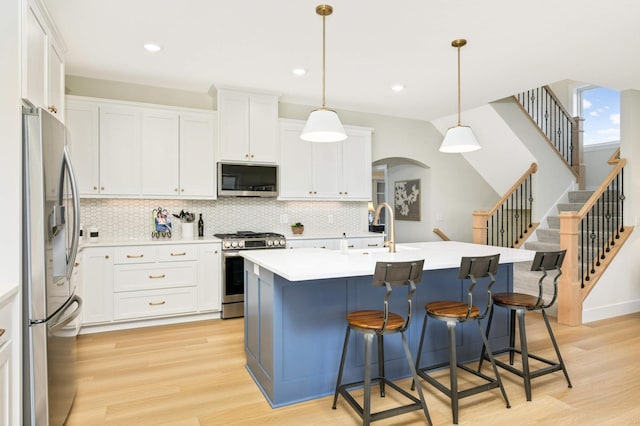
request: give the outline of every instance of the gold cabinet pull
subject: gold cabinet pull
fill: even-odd
[[[352,245],[348,245],[348,248],[353,248],[356,246]]]
[[[105,255],[105,259],[109,259],[109,255]]]
[[[3,336],[6,330],[4,329],[0,329],[0,336],[1,338],[2,334]]]
[[[183,252],[179,253],[170,253],[171,256],[185,256],[186,254],[186,252]]]
[[[130,259],[135,258],[143,258],[144,256],[144,254],[141,254],[137,255],[127,255],[126,257]]]
[[[152,279],[159,279],[164,278],[167,276],[164,274],[160,274],[162,275],[149,275],[149,278]]]
[[[163,305],[167,302],[163,301],[157,301],[155,302],[148,302],[149,306],[154,306]]]
[[[56,114],[57,112],[57,107],[56,109],[55,105],[51,105],[46,108],[52,113]]]
[[[368,243],[367,246],[370,247],[376,247],[379,245],[376,243]]]

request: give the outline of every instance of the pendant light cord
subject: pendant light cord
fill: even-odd
[[[457,46],[458,62],[458,71],[457,69],[458,75],[457,85],[458,93],[458,109],[457,107],[458,115],[458,121],[457,125],[461,127],[461,86],[460,88],[461,75],[460,56],[460,52],[461,46]]]
[[[322,52],[322,109],[325,109],[325,53],[325,47],[326,43],[325,28],[326,16],[322,16],[323,27]]]

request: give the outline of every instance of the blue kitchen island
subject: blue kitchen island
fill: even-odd
[[[412,354],[415,360],[419,342],[425,303],[439,299],[466,300],[466,284],[457,278],[461,257],[500,253],[500,265],[493,291],[500,292],[513,290],[513,263],[532,260],[534,255],[532,251],[448,241],[397,245],[397,253],[388,253],[388,249],[350,250],[347,254],[325,249],[266,250],[243,251],[245,270],[245,348],[248,370],[273,408],[329,395],[334,392],[346,325],[347,312],[363,309],[382,309],[385,287],[372,287],[372,275],[376,261],[401,261],[425,259],[423,276],[414,296],[415,309],[407,336]],[[427,332],[421,365],[430,365],[448,360],[448,339],[445,323],[431,321]],[[398,378],[410,376],[399,335],[385,337],[385,368],[388,378]],[[469,361],[479,358],[482,342],[473,321],[458,328],[458,359]],[[352,333],[349,352],[345,366],[343,382],[361,381],[363,373],[363,342],[358,333]],[[508,339],[507,310],[497,310],[494,316],[490,341],[494,348],[506,346]],[[390,310],[401,314],[406,311],[406,288],[398,288],[392,295]],[[486,302],[486,291],[479,285],[473,303],[482,307]]]

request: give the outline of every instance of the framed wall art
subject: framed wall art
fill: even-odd
[[[420,210],[421,198],[420,179],[414,179],[412,180],[407,180],[395,181],[394,186],[394,211],[396,220],[415,221],[420,221]]]

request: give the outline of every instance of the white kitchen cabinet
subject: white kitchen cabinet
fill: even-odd
[[[301,140],[299,136],[304,126],[304,122],[296,120],[284,120],[280,121],[280,141],[281,145],[280,168],[280,182],[279,199],[288,200],[305,199],[367,201],[371,199],[371,129],[345,126],[348,136],[345,141],[333,143],[312,143]]]
[[[54,23],[49,19],[49,15],[41,0],[27,0],[25,4],[22,61],[22,97],[37,107],[42,107],[57,115],[63,122],[64,106],[64,51],[61,40],[57,35]]]
[[[215,113],[201,112],[178,108],[165,107],[156,109],[139,104],[73,96],[68,96],[67,100],[66,117],[69,143],[79,184],[81,196],[151,197],[216,198],[214,149],[215,145]]]
[[[87,247],[82,250],[80,285],[78,291],[83,300],[83,306],[82,313],[83,317],[82,324],[86,325],[109,322],[113,320],[113,248]]]
[[[15,295],[4,301],[0,306],[0,426],[8,426],[20,424],[19,420],[21,411],[20,386],[20,356],[21,352],[19,335],[20,331],[19,325],[20,325],[18,300]]]
[[[220,88],[218,92],[219,154],[219,161],[244,162],[277,163],[279,150],[278,135],[278,98],[274,95],[257,94]]]
[[[179,136],[180,146],[179,164],[180,172],[180,196],[216,198],[215,140],[215,123],[214,114],[180,113],[180,132]]]
[[[100,194],[105,195],[139,195],[141,191],[140,157],[141,141],[141,110],[136,108],[121,106],[100,106],[99,118]]]
[[[221,311],[221,284],[222,280],[221,276],[222,252],[220,243],[213,243],[199,246],[199,252],[198,275],[199,279],[198,286],[198,295],[197,308],[199,312],[210,311]]]
[[[97,104],[78,100],[67,100],[66,105],[66,116],[67,140],[71,151],[71,155],[79,189],[80,195],[96,195],[100,193],[100,162],[99,139],[99,108]]]
[[[140,163],[141,175],[142,195],[178,195],[180,191],[179,173],[179,114],[174,112],[150,110],[145,110],[142,114],[142,128],[141,159]]]

